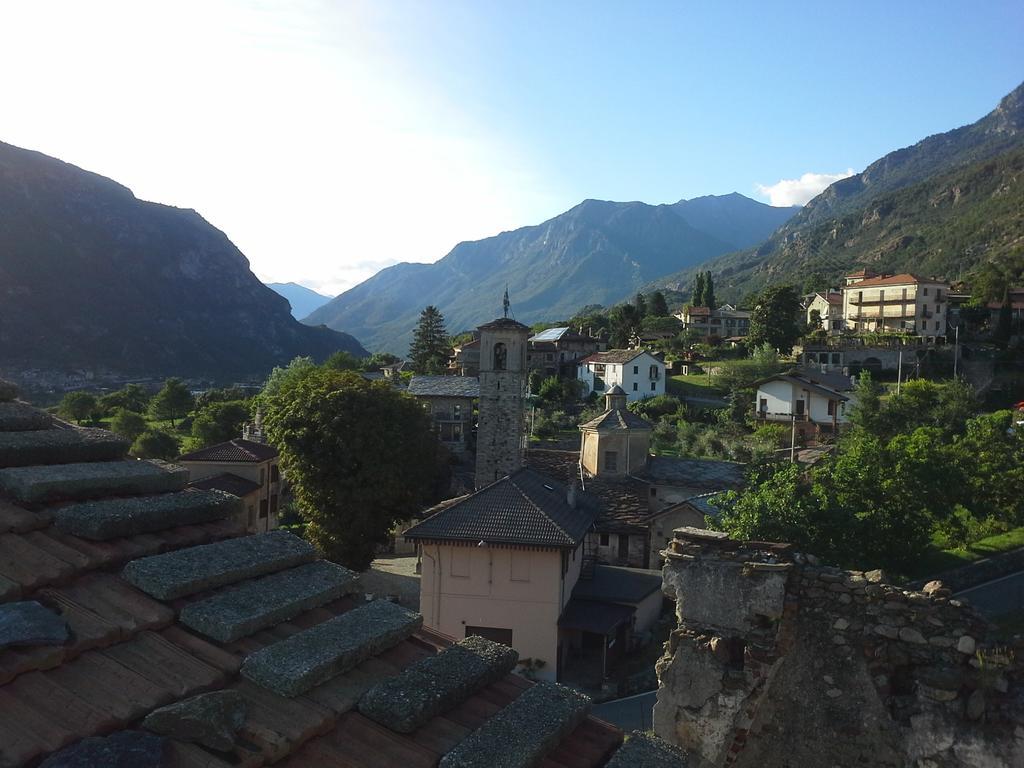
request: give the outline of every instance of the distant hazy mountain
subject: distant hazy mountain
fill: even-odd
[[[265,285],[287,299],[291,307],[291,313],[296,319],[301,320],[320,307],[330,301],[332,297],[321,294],[297,283],[291,282],[287,283],[269,283]]]
[[[997,263],[1011,275],[1020,271],[1006,260],[1020,258],[1020,244],[1024,235],[1024,84],[1001,100],[996,109],[973,124],[927,138],[910,147],[891,152],[870,165],[862,173],[832,184],[758,247],[718,257],[698,267],[713,271],[719,296],[737,299],[768,284],[835,284],[839,276],[862,265],[877,270],[921,272],[954,280],[985,263]],[[695,269],[689,268],[655,281],[649,287],[689,288]]]
[[[209,224],[197,212],[137,200],[130,190],[110,180],[39,153],[0,143],[0,367],[87,368],[134,374],[200,376],[223,379],[264,376],[274,366],[301,354],[322,358],[339,349],[362,355],[367,352],[348,334],[302,325],[290,316],[288,302],[258,281],[244,256],[221,231]]]
[[[524,322],[564,319],[586,304],[612,304],[660,276],[763,239],[795,213],[795,208],[774,208],[735,194],[662,205],[588,200],[542,224],[522,228],[478,241],[460,243],[446,256],[434,264],[400,264],[387,268],[313,312],[305,321],[350,330],[371,349],[405,354],[420,311],[427,303],[439,307],[451,332],[474,327],[500,314],[502,292],[507,284],[516,318]]]

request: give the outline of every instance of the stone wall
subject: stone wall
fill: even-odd
[[[1009,647],[986,645],[984,620],[937,581],[918,593],[887,585],[881,572],[862,573],[827,567],[785,545],[732,541],[723,534],[683,527],[665,551],[664,591],[676,601],[678,623],[657,666],[659,689],[653,724],[658,735],[689,750],[707,766],[915,766],[921,768],[1024,765],[1024,688],[1020,661],[1024,640]]]

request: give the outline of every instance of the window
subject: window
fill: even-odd
[[[832,400],[828,400],[827,413],[830,416],[834,416],[836,412],[835,407],[836,403]]]
[[[840,353],[832,353],[832,359],[831,361],[833,365],[839,365],[841,360]]]
[[[259,482],[260,486],[263,486],[265,482],[266,474],[265,469],[261,467],[259,477]]]
[[[799,416],[804,415],[805,411],[806,404],[803,399],[798,399],[795,404],[796,414]]]
[[[637,375],[639,372],[639,366],[633,366],[633,371],[634,375]]]
[[[453,419],[457,420],[461,420],[462,416],[462,404],[453,404]]]
[[[470,552],[469,548],[463,547],[454,547],[451,549],[450,570],[450,576],[457,578],[468,578],[470,574]]]
[[[268,500],[265,499],[260,501],[260,505],[259,518],[266,518],[268,514]]]
[[[545,360],[548,361],[553,361],[553,353],[547,353],[545,356]]]
[[[489,640],[503,644],[510,647],[512,646],[512,641],[513,633],[511,629],[470,626],[467,625],[465,631],[465,637],[475,636],[479,636]]]
[[[494,361],[493,370],[506,370],[507,354],[506,344],[499,342],[495,344],[493,353]]]
[[[605,469],[609,471],[617,471],[617,451],[605,451],[605,462],[604,460]]]
[[[657,382],[652,381],[650,387],[651,391],[656,391],[657,383]]]
[[[276,515],[278,511],[278,502],[279,498],[277,494],[275,494],[270,497],[269,511],[271,515]]]
[[[926,296],[928,295],[929,291],[930,290],[926,287],[924,287],[923,290],[923,295]]]
[[[650,496],[652,497],[656,497],[657,495],[657,490],[655,487],[651,487],[650,490]]]
[[[937,332],[940,328],[940,323],[939,321],[935,321],[935,329]]]
[[[651,365],[649,371],[649,378],[654,379],[658,379],[660,374],[659,367],[656,365]]]
[[[512,581],[530,582],[530,559],[531,553],[526,550],[511,550],[511,562],[510,577]]]
[[[759,411],[763,413],[767,412],[767,398],[760,398],[759,407]]]
[[[599,545],[604,547],[609,546],[610,540],[609,534],[605,533],[601,533],[599,536]]]
[[[632,390],[634,391],[638,391],[638,384],[637,382],[633,382],[632,386]]]
[[[273,464],[270,469],[270,479],[272,483],[279,482],[280,478],[279,465]]]

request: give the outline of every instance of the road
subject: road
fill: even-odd
[[[645,731],[652,729],[652,712],[656,697],[656,690],[620,699],[606,702],[596,705],[593,709],[593,714],[597,717],[613,724],[628,732],[635,730]]]
[[[954,596],[967,598],[971,605],[988,618],[995,617],[1017,611],[1024,611],[1024,571],[1012,574],[996,579],[958,593]]]

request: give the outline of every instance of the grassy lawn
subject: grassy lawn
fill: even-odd
[[[944,549],[934,546],[919,560],[908,575],[913,579],[937,574],[943,571],[950,570],[993,555],[1024,547],[1024,526],[998,535],[982,539],[966,548]]]
[[[713,378],[706,373],[687,376],[679,375],[669,376],[666,381],[667,393],[682,397],[690,396],[699,397],[713,397],[722,396],[726,393],[713,385]]]

